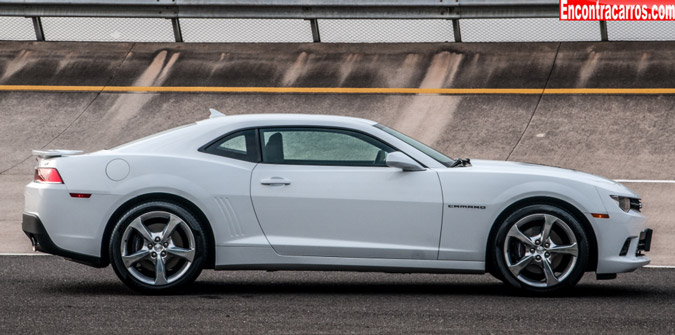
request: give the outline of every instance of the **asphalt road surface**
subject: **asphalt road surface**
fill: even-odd
[[[205,271],[194,285],[178,296],[144,296],[131,291],[118,281],[111,268],[95,269],[50,256],[0,256],[0,334],[75,334],[84,333],[113,334],[201,333],[286,334],[361,334],[424,333],[439,334],[462,333],[633,333],[665,334],[675,332],[675,269],[642,269],[610,281],[596,281],[593,274],[587,275],[572,292],[556,297],[529,297],[520,295],[488,275],[450,275],[311,272]]]

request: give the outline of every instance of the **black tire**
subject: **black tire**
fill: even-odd
[[[164,294],[173,292],[192,283],[200,274],[207,258],[208,242],[203,225],[196,217],[183,207],[172,202],[158,201],[151,201],[139,205],[127,211],[117,223],[110,239],[109,252],[113,269],[122,282],[136,291],[147,294]],[[171,232],[166,230],[173,227]]]
[[[589,260],[589,243],[583,227],[575,217],[564,209],[550,205],[528,205],[511,213],[500,225],[492,243],[492,247],[488,256],[493,272],[497,272],[495,277],[514,287],[530,293],[541,294],[559,292],[574,286],[583,276]],[[543,240],[544,226],[550,226],[548,239]]]

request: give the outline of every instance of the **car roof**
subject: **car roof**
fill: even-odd
[[[301,122],[324,122],[329,123],[333,122],[342,123],[362,124],[372,125],[377,124],[377,122],[366,119],[354,117],[327,115],[297,114],[242,114],[240,115],[236,115],[210,118],[202,121],[199,121],[198,124],[216,124],[239,123],[251,122],[254,123],[270,123],[288,121]]]
[[[237,128],[260,127],[275,125],[291,124],[295,126],[304,125],[314,125],[362,128],[365,126],[371,126],[378,123],[373,121],[361,118],[338,116],[301,114],[243,114],[239,115],[214,117],[161,132],[123,144],[112,149],[120,151],[140,150],[150,146],[155,150],[159,150],[156,145],[163,146],[168,141],[177,140],[184,143],[187,138],[191,138],[199,142],[208,140],[202,137],[212,137],[221,135],[224,128],[232,127]],[[173,146],[177,146],[174,142]]]

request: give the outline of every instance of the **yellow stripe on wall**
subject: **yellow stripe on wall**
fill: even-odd
[[[675,88],[571,88],[536,89],[514,88],[368,88],[346,87],[244,87],[160,86],[74,86],[52,85],[0,85],[0,91],[26,91],[49,92],[154,92],[158,93],[167,92],[198,93],[298,93],[333,94],[424,94],[447,95],[462,95],[466,94],[485,95],[508,94],[524,95],[545,94],[595,94],[608,95],[617,94],[621,95],[632,94],[648,95],[653,94],[675,94]]]

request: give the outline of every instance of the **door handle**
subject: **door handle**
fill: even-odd
[[[269,186],[276,185],[290,185],[291,181],[287,179],[280,177],[273,177],[269,178],[265,178],[261,180],[261,184],[264,185],[271,185]]]

